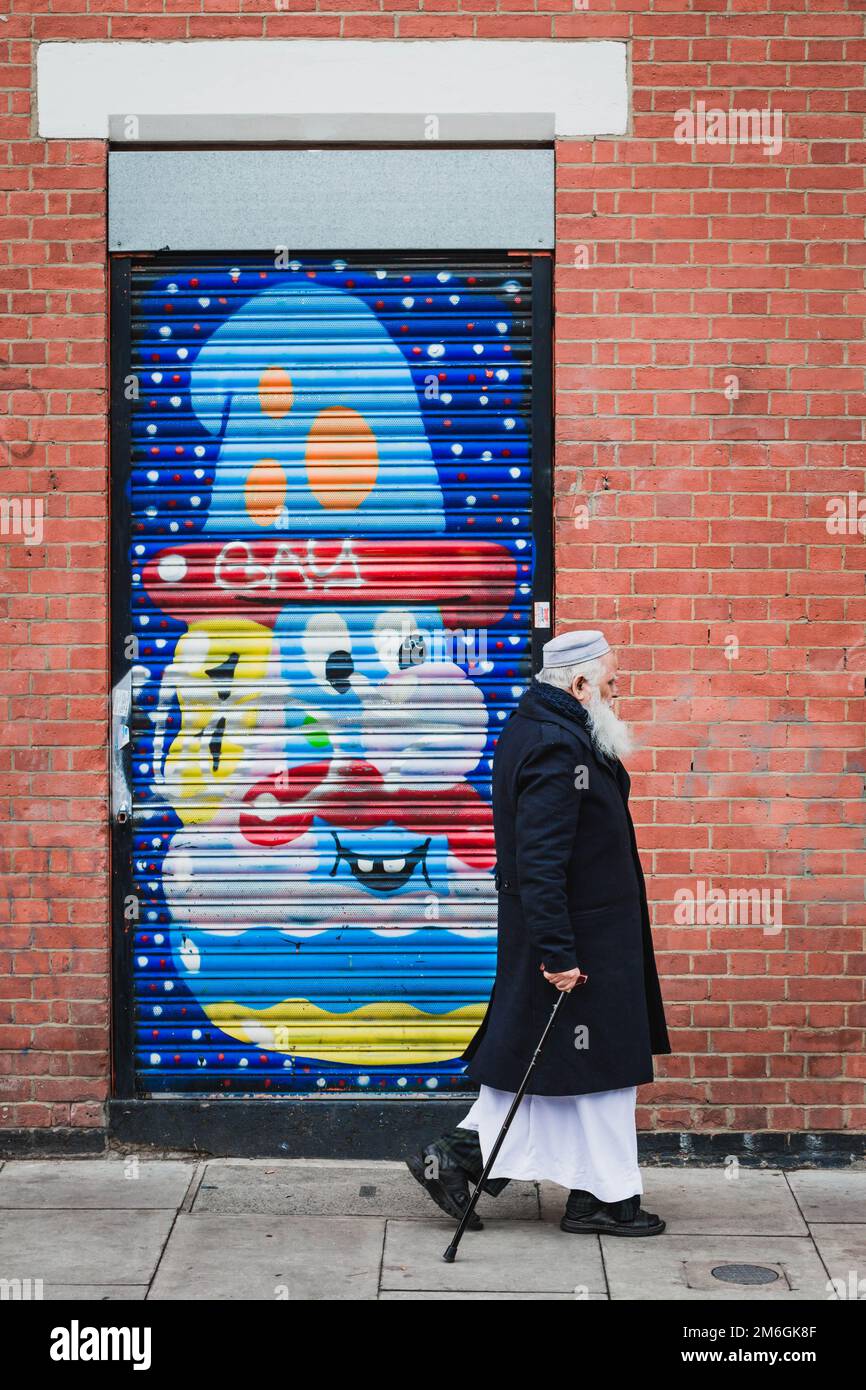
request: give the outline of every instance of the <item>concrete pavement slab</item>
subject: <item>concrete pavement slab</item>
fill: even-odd
[[[0,1174],[0,1280],[41,1279],[46,1300],[237,1299],[433,1301],[506,1301],[641,1299],[791,1301],[866,1298],[866,1172],[860,1169],[780,1171],[741,1168],[729,1179],[724,1168],[645,1168],[643,1205],[662,1214],[669,1223],[665,1236],[643,1240],[567,1236],[557,1230],[567,1192],[549,1183],[531,1184],[514,1184],[498,1199],[482,1198],[485,1231],[466,1235],[454,1266],[440,1258],[454,1230],[399,1163],[296,1160],[124,1160],[8,1160]],[[712,1271],[738,1264],[762,1265],[779,1276],[765,1284],[724,1283]],[[813,1224],[805,1228],[800,1205]]]
[[[827,1274],[810,1238],[782,1236],[685,1236],[664,1234],[656,1238],[632,1239],[604,1236],[601,1240],[611,1299],[674,1300],[773,1300],[794,1301],[827,1298]],[[773,1282],[759,1285],[724,1282],[711,1276],[710,1269],[741,1264],[780,1268],[782,1275]]]
[[[302,1216],[183,1214],[177,1218],[149,1297],[156,1300],[367,1300],[376,1298],[385,1222],[376,1218]]]
[[[685,1234],[759,1235],[768,1234],[807,1236],[808,1231],[783,1174],[775,1171],[748,1169],[741,1166],[690,1170],[649,1168],[642,1171],[644,1190],[642,1205],[646,1210],[657,1213],[667,1222],[668,1235]],[[543,1218],[559,1220],[565,1205],[566,1191],[552,1184],[545,1183],[540,1186]]]
[[[588,1293],[579,1297],[573,1293],[537,1292],[511,1292],[495,1291],[487,1292],[403,1291],[384,1290],[379,1295],[380,1301],[568,1301],[607,1301],[607,1295],[602,1293]]]
[[[207,1166],[192,1209],[196,1212],[233,1213],[253,1212],[292,1215],[336,1215],[428,1218],[436,1212],[435,1205],[401,1163],[393,1162],[210,1160]],[[537,1220],[539,1213],[537,1190],[535,1183],[513,1183],[497,1199],[484,1194],[479,1201],[479,1215]]]
[[[866,1301],[866,1224],[835,1223],[818,1223],[812,1229],[812,1237],[831,1278],[839,1283],[834,1291],[839,1300]]]
[[[151,1279],[175,1215],[174,1211],[86,1210],[6,1210],[0,1220],[0,1278],[28,1277],[43,1279],[44,1284],[147,1284]]]
[[[0,1174],[0,1208],[30,1208],[113,1209],[126,1208],[175,1209],[181,1204],[195,1172],[195,1161],[143,1160],[126,1157],[118,1160],[53,1160],[9,1161]]]
[[[135,1285],[47,1285],[44,1290],[43,1301],[145,1301],[148,1289],[147,1284]]]
[[[454,1264],[446,1264],[441,1257],[455,1230],[454,1223],[435,1219],[429,1222],[388,1221],[381,1284],[382,1290],[401,1290],[559,1293],[574,1296],[576,1290],[605,1293],[606,1287],[597,1239],[568,1238],[549,1223],[501,1220],[489,1221],[483,1231],[464,1235]]]
[[[824,1222],[840,1223],[851,1222],[866,1222],[866,1170],[838,1169],[834,1170],[800,1170],[788,1174],[788,1180],[807,1223]]]

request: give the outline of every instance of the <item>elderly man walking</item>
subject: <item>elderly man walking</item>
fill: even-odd
[[[653,1081],[653,1054],[671,1052],[652,945],[645,887],[628,802],[630,780],[621,760],[633,747],[628,726],[615,714],[617,659],[600,631],[578,631],[561,635],[543,646],[543,664],[502,731],[493,760],[493,809],[497,858],[498,956],[494,988],[485,1020],[464,1054],[468,1076],[480,1085],[480,1096],[459,1126],[408,1160],[408,1168],[440,1208],[459,1220],[469,1200],[469,1180],[477,1182],[550,1013],[555,989],[569,993],[484,1189],[495,1196],[512,1179],[552,1181],[570,1190],[560,1227],[564,1232],[640,1237],[661,1234],[665,1221],[641,1208],[635,1117],[636,1086]],[[483,1225],[474,1212],[469,1229]]]

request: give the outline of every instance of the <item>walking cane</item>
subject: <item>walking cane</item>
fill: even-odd
[[[443,1260],[449,1263],[454,1263],[459,1244],[479,1198],[484,1184],[500,1151],[518,1108],[522,1100],[538,1059],[556,1020],[557,1014],[569,991],[560,991],[543,1032],[536,1047],[525,1075],[516,1094],[476,1186],[474,1192],[457,1228],[454,1238],[444,1253]],[[577,985],[586,982],[587,976],[581,974],[578,978]]]

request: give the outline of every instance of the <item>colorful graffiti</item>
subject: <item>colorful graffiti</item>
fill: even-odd
[[[461,1087],[460,1053],[482,1018],[495,959],[493,844],[488,785],[493,741],[526,678],[531,598],[528,271],[524,264],[374,266],[316,259],[277,270],[254,262],[136,271],[133,365],[144,385],[134,413],[132,607],[139,648],[134,680],[134,877],[143,907],[135,946],[138,1072],[142,1089],[255,1090]]]

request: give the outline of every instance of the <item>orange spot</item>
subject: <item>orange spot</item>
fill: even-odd
[[[286,475],[281,465],[273,459],[260,459],[250,470],[245,483],[245,505],[248,513],[252,520],[261,526],[270,526],[275,522],[285,502],[287,487]]]
[[[362,415],[349,407],[330,407],[318,413],[310,429],[305,452],[306,469],[310,487],[322,506],[331,510],[354,510],[366,499],[375,484],[379,463],[376,436]]]
[[[258,385],[259,402],[263,413],[275,419],[280,419],[288,413],[294,403],[293,385],[290,375],[284,368],[277,366],[270,366],[262,373]]]

